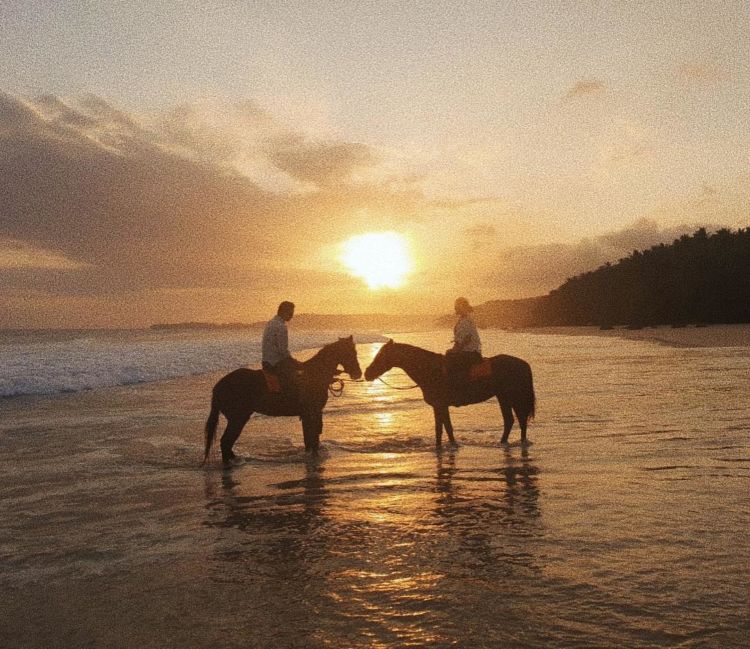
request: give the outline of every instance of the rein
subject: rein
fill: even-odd
[[[376,378],[385,385],[393,389],[398,390],[412,390],[420,386],[416,384],[409,386],[396,386],[388,383],[381,377]]]
[[[344,391],[345,383],[358,383],[363,382],[363,379],[354,380],[352,379],[345,379],[339,377],[333,378],[328,386],[328,390],[332,397],[341,397]]]
[[[327,388],[332,397],[341,397],[343,393],[344,389],[344,379],[336,378],[331,381]]]

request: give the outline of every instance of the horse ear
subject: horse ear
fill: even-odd
[[[352,342],[354,342],[353,337],[353,335],[351,335],[347,338]]]

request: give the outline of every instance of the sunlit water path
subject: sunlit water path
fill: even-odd
[[[326,414],[323,456],[306,459],[296,421],[253,417],[237,445],[247,464],[231,471],[198,468],[209,391],[218,374],[50,397],[25,397],[0,401],[0,583],[7,594],[0,606],[0,636],[14,641],[8,646],[315,647],[741,647],[746,643],[750,597],[750,441],[750,347],[682,348],[610,338],[483,332],[485,353],[513,353],[532,363],[538,400],[537,418],[530,428],[531,446],[499,445],[500,414],[496,401],[452,411],[460,448],[434,452],[431,413],[416,391],[398,391],[379,383],[348,383],[343,397],[331,400]],[[447,345],[447,332],[402,335],[397,339],[442,351]],[[358,346],[363,369],[377,349],[377,343]],[[411,382],[396,370],[384,378],[405,388]]]

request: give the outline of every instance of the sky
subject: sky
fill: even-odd
[[[296,302],[298,313],[448,313],[457,294],[473,302],[544,294],[571,276],[696,229],[750,226],[750,5],[746,2],[315,2],[87,2],[3,0],[0,9],[0,327],[124,327],[191,320],[254,321],[269,317],[283,298]],[[401,235],[411,253],[410,270],[400,287],[372,289],[343,265],[342,241],[373,231]]]

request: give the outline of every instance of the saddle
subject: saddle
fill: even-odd
[[[468,372],[464,375],[469,382],[472,382],[491,377],[492,375],[492,368],[490,359],[486,358],[482,358],[480,362],[474,364],[469,368]],[[447,378],[450,373],[448,365],[445,361],[443,367],[443,373]]]
[[[468,377],[469,381],[474,381],[490,377],[492,374],[492,368],[490,359],[484,357],[480,362],[471,366],[469,370]]]
[[[282,391],[281,385],[279,379],[277,375],[263,368],[262,370],[265,380],[267,389],[269,393],[276,394],[280,394]]]

